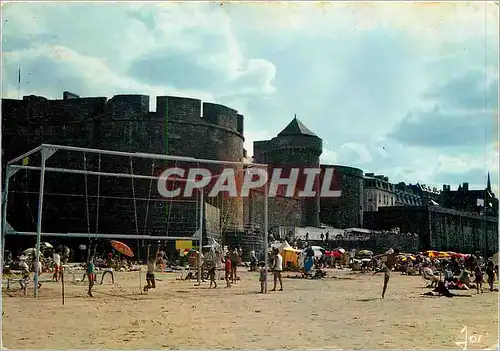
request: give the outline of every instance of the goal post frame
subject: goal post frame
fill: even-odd
[[[46,161],[59,150],[64,151],[94,154],[157,160],[229,165],[240,165],[246,168],[268,168],[267,164],[252,163],[203,159],[170,155],[136,152],[128,152],[49,144],[43,144],[7,162],[5,174],[5,181],[2,199],[2,230],[0,244],[2,248],[0,252],[0,274],[4,275],[3,270],[6,234],[11,234],[36,236],[36,262],[39,262],[40,254],[41,236],[72,237],[89,237],[80,233],[42,233],[43,208],[44,194],[45,172],[69,173],[124,178],[158,180],[160,177],[142,175],[138,174],[100,172],[63,168],[46,167]],[[40,182],[39,187],[36,232],[24,232],[8,233],[7,213],[10,178],[21,169],[28,170],[40,170]],[[201,259],[203,231],[204,205],[204,193],[200,187],[200,195],[199,224],[198,233],[190,237],[167,237],[139,235],[128,235],[127,238],[171,240],[199,240],[198,283],[201,283]],[[264,188],[264,245],[266,278],[265,279],[265,291],[267,294],[267,272],[269,271],[268,252],[268,186],[267,181]],[[18,165],[17,163],[36,153],[41,153],[41,166]],[[125,234],[93,234],[93,238],[124,238]],[[38,264],[35,264],[34,298],[38,297]]]

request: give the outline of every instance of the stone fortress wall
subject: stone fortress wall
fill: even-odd
[[[233,109],[220,105],[189,98],[166,96],[157,97],[157,112],[149,112],[149,95],[117,95],[108,100],[104,97],[82,98],[66,92],[62,100],[51,100],[36,96],[26,96],[22,100],[2,99],[3,138],[2,147],[4,160],[9,160],[44,143],[123,151],[144,152],[230,161],[243,161],[243,116]],[[143,234],[144,228],[153,235],[168,230],[170,236],[189,236],[196,230],[197,220],[194,203],[171,202],[159,201],[155,185],[149,197],[150,180],[133,180],[137,210],[135,212],[132,190],[132,183],[130,179],[101,178],[99,208],[101,212],[97,223],[97,178],[89,176],[87,180],[87,194],[91,195],[89,202],[90,220],[86,218],[86,205],[81,197],[85,194],[85,181],[81,175],[66,175],[47,173],[46,193],[60,193],[81,195],[52,197],[47,194],[45,208],[51,208],[44,215],[44,231],[67,232],[136,233],[135,216],[137,212],[139,234]],[[34,231],[34,223],[25,220],[36,213],[38,182],[38,174],[31,172],[17,177],[17,187],[25,193],[10,197],[11,214],[17,214],[8,221],[18,230]],[[83,169],[82,153],[57,152],[49,161],[50,165]],[[232,214],[227,226],[243,226],[243,200],[224,199],[224,211]],[[100,170],[131,173],[129,159],[102,156]],[[133,162],[133,173],[150,174],[153,166],[152,162],[138,159]],[[86,156],[86,170],[97,170],[99,166],[98,158],[90,154]],[[164,166],[157,162],[154,166],[154,172],[159,173]],[[212,166],[214,172],[223,166]],[[195,165],[210,168],[206,164]],[[115,199],[127,196],[130,199]],[[188,164],[177,164],[182,167]]]

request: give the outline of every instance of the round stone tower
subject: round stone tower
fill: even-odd
[[[257,143],[266,143],[261,145],[256,144],[257,150],[254,149],[255,156],[258,162],[265,162],[274,166],[286,168],[290,167],[303,167],[320,168],[320,156],[322,153],[322,140],[310,130],[299,120],[295,117],[276,137],[268,141]],[[320,225],[319,214],[320,207],[319,186],[319,178],[315,185],[316,197],[303,199],[303,225],[317,227]]]

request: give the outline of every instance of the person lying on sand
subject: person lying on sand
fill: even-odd
[[[443,282],[439,282],[436,288],[431,291],[422,294],[422,295],[427,296],[436,296],[455,297],[472,297],[472,295],[463,295],[455,294],[451,293],[444,283]]]

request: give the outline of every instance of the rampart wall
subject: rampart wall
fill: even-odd
[[[229,161],[243,161],[243,116],[233,109],[220,105],[189,98],[170,96],[157,96],[157,112],[149,111],[149,95],[117,95],[108,100],[104,97],[82,98],[65,94],[65,100],[49,100],[42,97],[28,96],[22,100],[2,99],[3,136],[2,141],[3,159],[7,161],[44,143],[114,150],[166,154]],[[151,234],[168,231],[169,235],[192,235],[196,228],[195,203],[165,202],[160,199],[145,201],[148,197],[155,198],[156,184],[153,188],[153,194],[149,194],[150,181],[137,180],[104,178],[100,179],[100,204],[96,203],[98,178],[91,176],[87,177],[87,192],[84,177],[80,175],[47,174],[45,206],[52,211],[45,211],[44,231],[67,232],[70,227],[72,232],[143,233],[145,226]],[[17,174],[11,189],[24,192],[10,197],[9,222],[18,230],[35,231],[34,222],[25,219],[36,216],[37,207],[38,173]],[[59,152],[50,159],[50,165],[84,169],[83,154]],[[100,171],[131,173],[129,159],[113,157],[101,157]],[[243,225],[243,200],[225,200],[225,210],[232,212],[233,225]],[[149,174],[152,170],[152,161],[133,160],[133,173]],[[88,170],[99,170],[99,158],[87,155],[86,166]],[[85,192],[89,200],[89,221],[86,215]],[[155,172],[160,172],[165,165],[155,162]],[[76,196],[50,196],[57,192]],[[199,164],[216,172],[218,167]],[[138,218],[138,230],[135,225],[136,213]],[[31,166],[35,164],[34,156],[30,161]],[[134,191],[137,205],[134,210]]]

